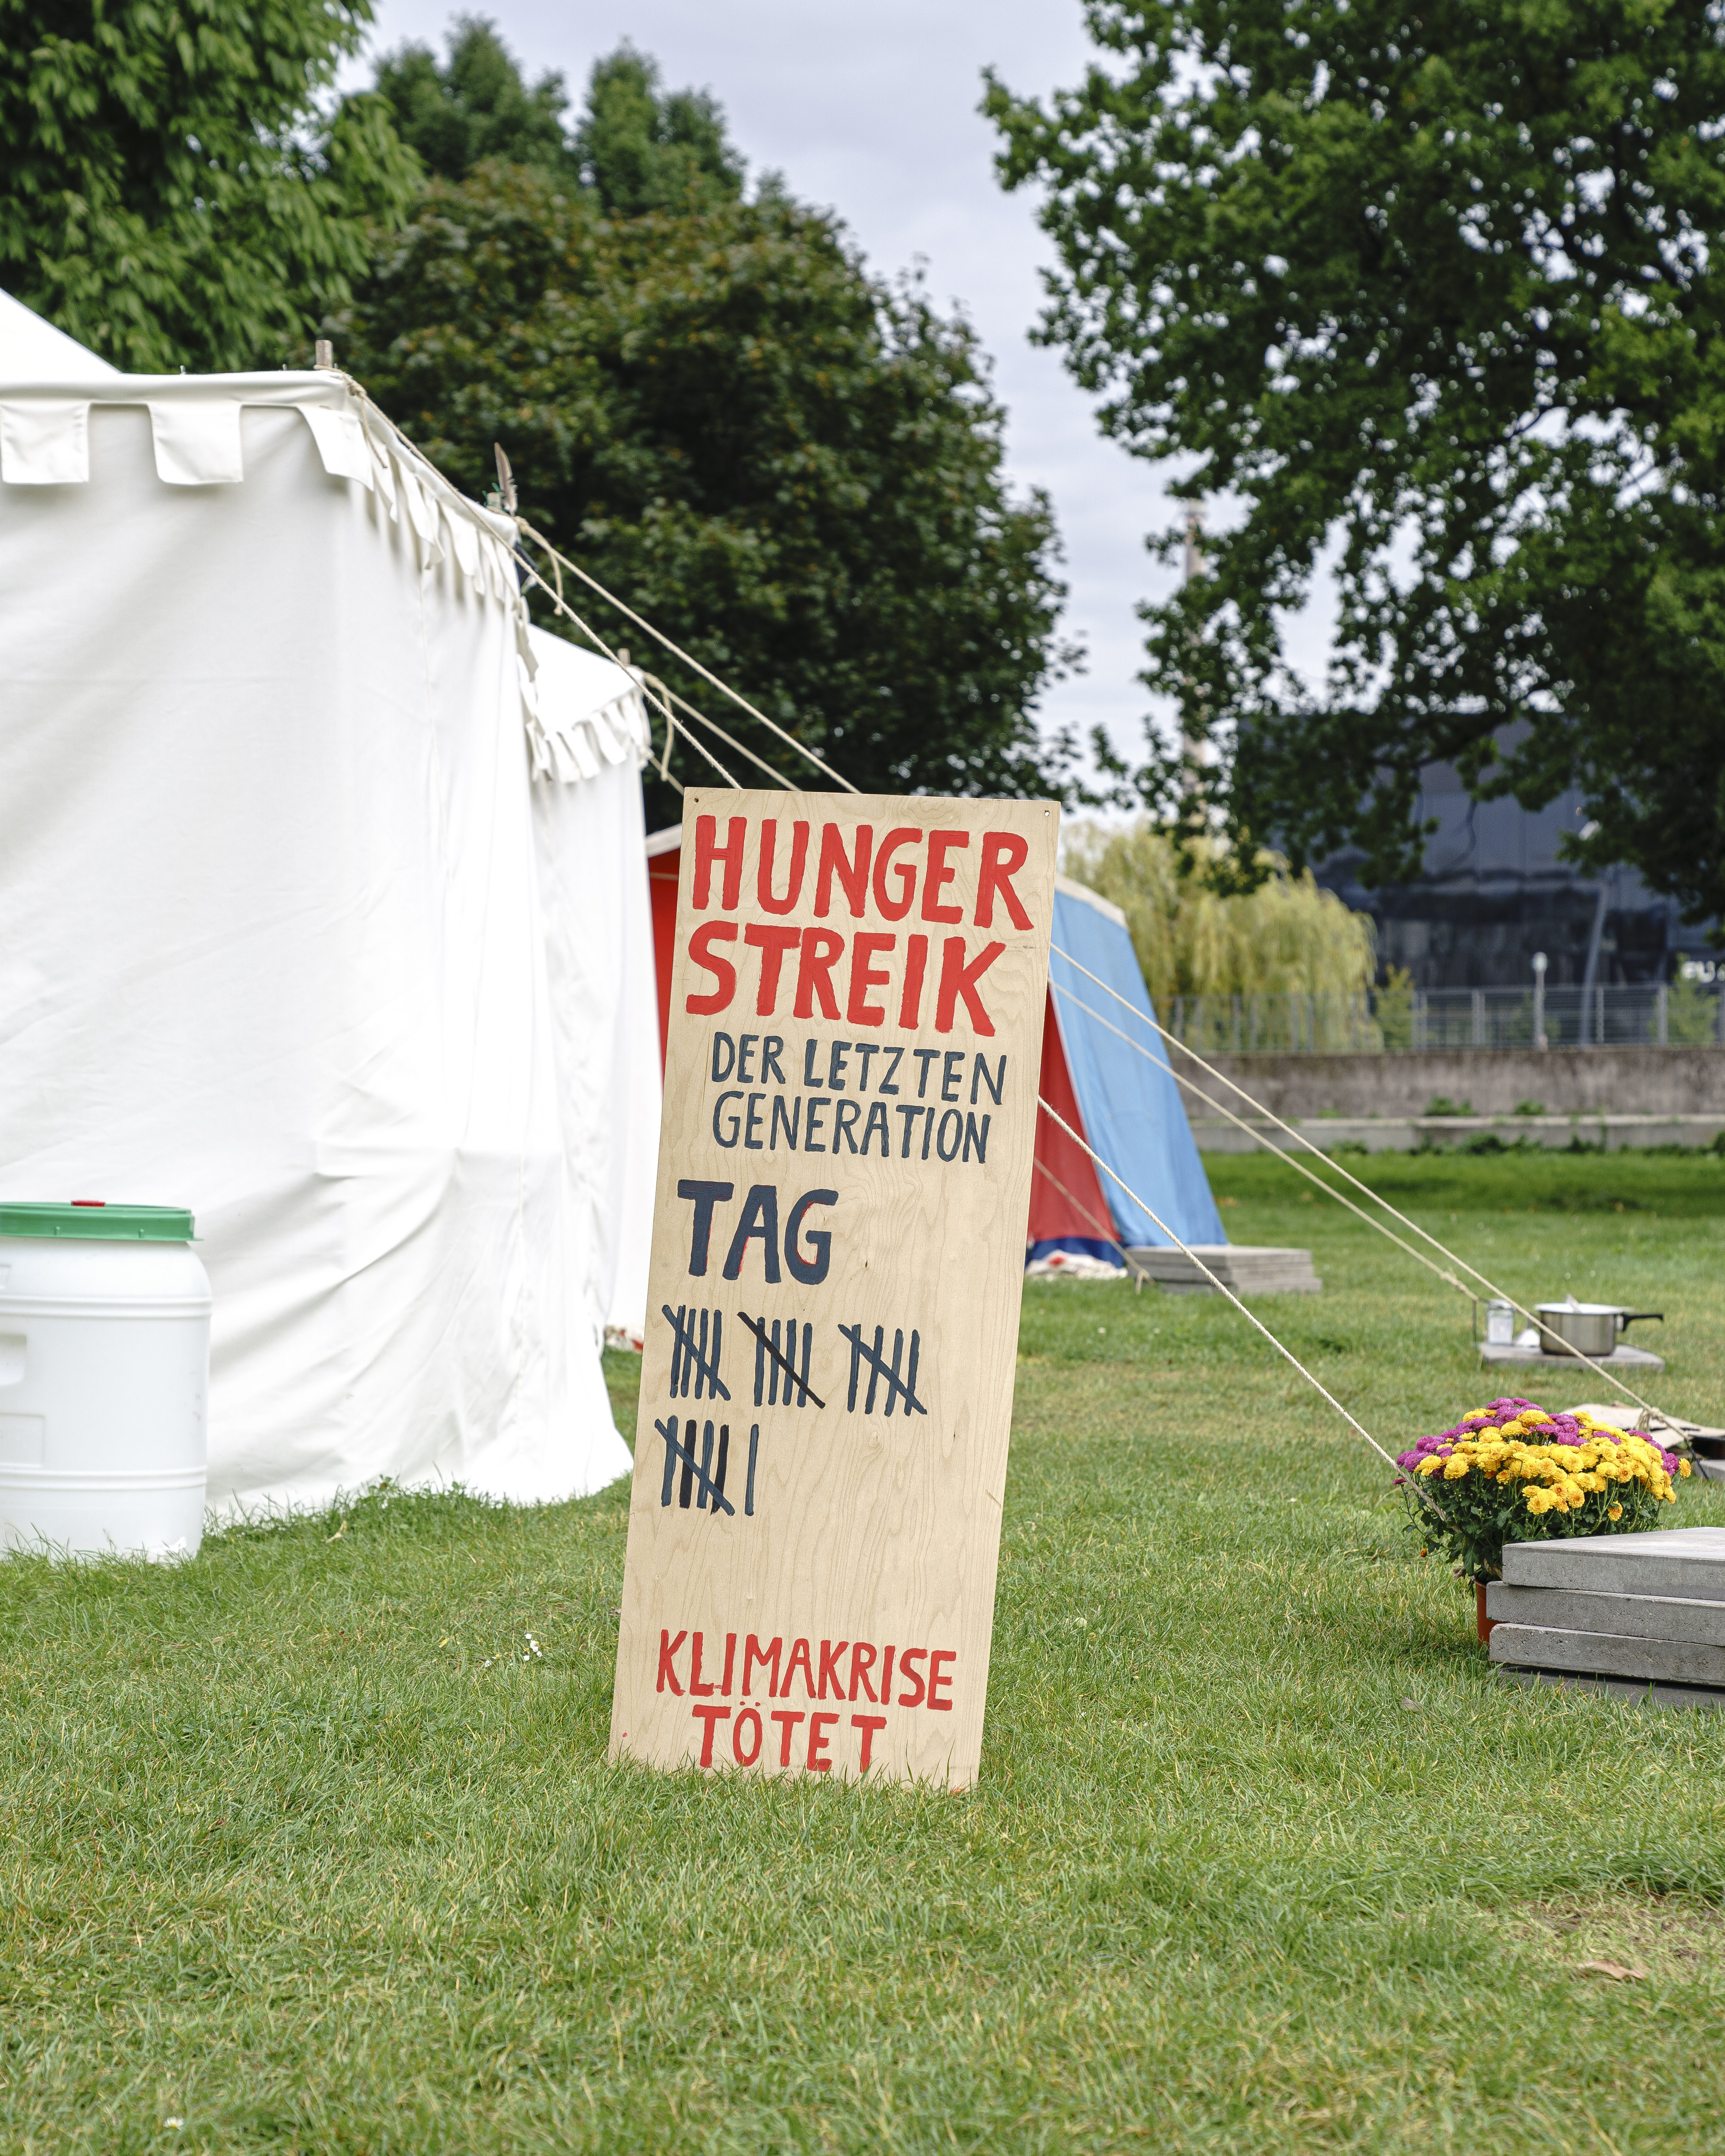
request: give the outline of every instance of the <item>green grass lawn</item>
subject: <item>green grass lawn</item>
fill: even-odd
[[[1414,1553],[1377,1460],[1217,1301],[1067,1282],[1027,1288],[984,1771],[972,1795],[656,1774],[603,1760],[625,1519],[624,1492],[537,1512],[374,1494],[340,1516],[217,1537],[182,1570],[0,1564],[0,2150],[541,2151],[1047,2150],[1698,2151],[1725,2142],[1725,1718],[1516,1690],[1491,1678],[1457,1584]],[[1725,1160],[1521,1156],[1375,1159],[1371,1177],[1525,1300],[1565,1290],[1667,1312],[1656,1400],[1725,1422]],[[1310,1245],[1326,1290],[1258,1306],[1376,1435],[1400,1445],[1490,1395],[1471,1362],[1467,1306],[1270,1162],[1210,1162],[1234,1239]],[[1725,1522],[1725,1488],[1689,1485],[1676,1520]],[[1594,1396],[1585,1374],[1538,1387],[1548,1405]],[[611,1358],[624,1426],[638,1363]],[[1645,1971],[1623,1983],[1581,1969],[1599,1958]]]

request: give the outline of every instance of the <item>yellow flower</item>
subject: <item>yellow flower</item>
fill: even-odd
[[[1430,1477],[1446,1464],[1440,1456],[1434,1455],[1419,1463],[1417,1472],[1423,1476]]]
[[[1550,1510],[1554,1501],[1548,1492],[1540,1488],[1533,1488],[1525,1491],[1524,1501],[1529,1512],[1537,1515]]]
[[[1623,1508],[1620,1504],[1614,1503],[1607,1508],[1607,1516],[1613,1522],[1623,1517]]]
[[[1459,1455],[1453,1455],[1444,1464],[1445,1480],[1457,1480],[1466,1476],[1469,1471],[1469,1465],[1466,1460]]]
[[[1690,1479],[1692,1473],[1691,1462],[1686,1459],[1681,1459],[1678,1465],[1678,1472],[1681,1478]]]

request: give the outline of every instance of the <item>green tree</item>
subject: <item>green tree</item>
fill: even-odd
[[[369,0],[258,0],[243,10],[204,0],[104,6],[100,0],[0,0],[0,278],[18,297],[126,369],[141,372],[244,367],[309,359],[309,340],[320,313],[342,300],[371,253],[372,221],[398,217],[413,197],[416,172],[375,97],[349,98],[331,118],[323,100],[341,59],[357,49],[371,13]]]
[[[1142,818],[1129,829],[1109,831],[1081,822],[1070,826],[1061,850],[1065,870],[1122,907],[1149,992],[1165,1020],[1182,998],[1181,1037],[1200,1049],[1312,1047],[1336,1050],[1383,1048],[1405,994],[1395,970],[1373,1015],[1367,1001],[1377,968],[1374,923],[1268,850],[1255,863],[1255,887],[1240,890],[1241,877],[1226,875],[1225,845],[1211,835],[1161,829]]]
[[[584,177],[611,216],[634,216],[653,211],[701,211],[742,197],[744,162],[727,141],[722,111],[706,91],[660,92],[657,64],[626,44],[593,68],[587,110],[576,134],[575,148]]]
[[[626,43],[593,66],[585,110],[572,138],[567,123],[567,98],[562,74],[547,72],[530,88],[492,20],[462,15],[454,20],[444,64],[422,44],[406,44],[379,64],[376,87],[398,130],[432,177],[459,182],[488,158],[523,166],[591,189],[608,214],[629,217],[654,211],[697,211],[741,198],[745,164],[727,139],[722,110],[706,91],[664,92],[656,64]]]
[[[529,88],[517,64],[489,18],[463,15],[454,18],[448,39],[448,59],[441,67],[429,48],[417,43],[406,44],[379,62],[375,85],[402,140],[413,148],[429,176],[459,181],[484,159],[499,158],[574,180],[578,168],[567,140],[565,117],[568,100],[561,74],[547,72]]]
[[[1224,503],[1204,573],[1147,616],[1149,685],[1178,701],[1186,732],[1218,745],[1214,767],[1153,747],[1131,790],[1161,806],[1220,809],[1247,864],[1255,834],[1286,845],[1296,860],[1353,839],[1381,881],[1412,872],[1420,850],[1411,805],[1422,763],[1450,759],[1481,798],[1509,792],[1530,808],[1579,785],[1594,829],[1571,850],[1590,869],[1626,860],[1699,918],[1725,908],[1725,36],[1712,0],[1088,0],[1087,22],[1104,60],[1045,106],[989,85],[1007,185],[1040,182],[1060,263],[1044,328],[1085,387],[1105,393],[1105,426],[1139,455],[1180,460],[1182,492]],[[1305,600],[1327,549],[1340,596],[1334,661],[1321,693],[1304,688],[1285,662],[1279,619]]]
[[[1045,499],[1011,500],[1002,472],[1001,418],[972,331],[934,312],[914,284],[886,288],[869,277],[835,223],[774,194],[689,213],[606,217],[595,190],[572,191],[526,168],[489,163],[461,184],[434,183],[336,326],[341,357],[445,470],[476,490],[490,483],[494,441],[511,457],[526,516],[610,587],[863,788],[1023,792],[1045,783],[1031,710],[1057,664],[1054,527]],[[589,598],[593,623],[799,782],[808,773],[795,757]],[[686,782],[715,776],[680,743],[671,768]],[[675,801],[654,782],[653,813],[670,821]],[[748,782],[752,767],[709,741],[734,776]]]

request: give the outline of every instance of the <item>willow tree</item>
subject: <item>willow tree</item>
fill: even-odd
[[[1069,833],[1063,860],[1067,871],[1122,908],[1152,998],[1164,1005],[1175,996],[1233,997],[1296,993],[1339,1003],[1362,996],[1375,978],[1376,952],[1373,923],[1274,853],[1264,852],[1255,865],[1255,887],[1225,891],[1203,871],[1215,865],[1221,850],[1214,840],[1182,836],[1142,822],[1129,829],[1109,832],[1081,824]]]

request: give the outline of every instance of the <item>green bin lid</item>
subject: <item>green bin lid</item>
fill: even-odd
[[[193,1213],[180,1208],[109,1204],[105,1201],[82,1200],[68,1203],[0,1203],[0,1236],[161,1242],[189,1242],[195,1239]]]

